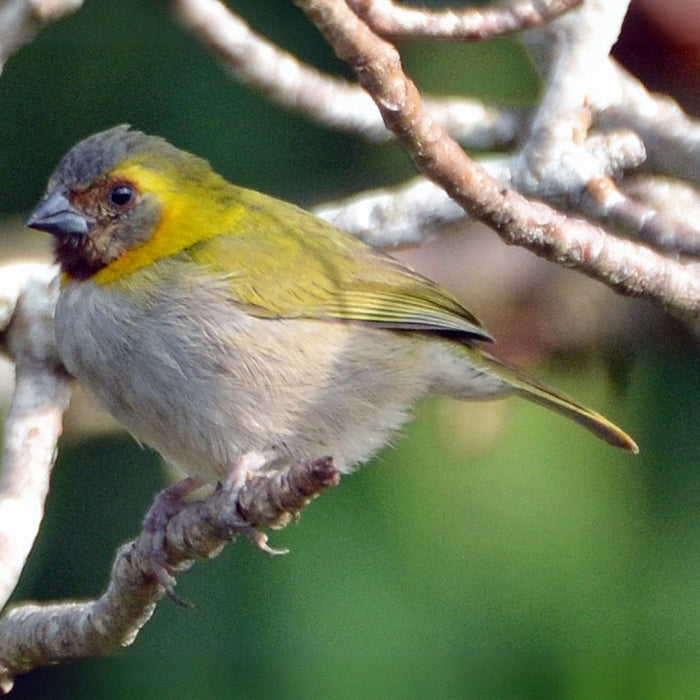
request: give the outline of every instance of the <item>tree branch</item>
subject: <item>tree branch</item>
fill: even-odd
[[[542,99],[532,119],[530,136],[524,144],[513,171],[513,183],[522,193],[536,196],[561,197],[576,205],[588,182],[638,166],[644,161],[646,154],[642,140],[633,132],[622,132],[616,139],[607,134],[604,148],[590,143],[589,134],[591,119],[590,96],[609,68],[609,52],[618,34],[629,0],[611,0],[605,3],[589,0],[573,12],[552,23],[539,33],[526,35],[525,40],[538,58],[547,83]]]
[[[618,230],[625,231],[632,237],[648,243],[657,249],[694,257],[700,257],[700,228],[697,223],[697,219],[682,217],[677,217],[664,213],[659,203],[655,206],[634,199],[619,188],[611,178],[602,178],[588,182],[587,192],[590,196],[583,201],[582,207],[596,218],[613,222]]]
[[[15,587],[40,525],[62,423],[62,416],[69,399],[68,378],[59,361],[53,333],[53,313],[57,292],[55,267],[37,264],[17,265],[6,267],[0,276],[0,342],[4,350],[14,358],[16,370],[16,387],[6,424],[2,474],[0,481],[0,607],[4,606]]]
[[[243,19],[218,0],[176,0],[174,6],[181,23],[204,43],[224,64],[238,80],[259,90],[281,106],[299,113],[315,122],[331,128],[358,134],[370,141],[381,142],[391,138],[370,96],[356,85],[327,75],[306,64],[253,31]],[[521,111],[488,106],[477,100],[461,98],[432,98],[430,102],[435,118],[456,138],[468,148],[487,149],[503,147],[514,141],[522,124]]]
[[[77,10],[82,6],[84,0],[6,0],[0,10],[0,71],[9,57],[34,38],[36,34],[43,25],[57,20]]]
[[[491,177],[460,148],[437,124],[425,106],[413,82],[403,73],[399,56],[395,48],[370,30],[342,0],[295,0],[314,22],[340,56],[354,68],[361,83],[378,105],[385,122],[408,151],[421,172],[440,185],[468,212],[497,231],[506,242],[523,246],[543,257],[577,269],[628,295],[650,298],[660,303],[672,313],[692,324],[697,323],[700,316],[700,278],[695,269],[665,258],[643,247],[611,237],[602,230],[582,220],[567,217],[540,202],[531,201]]]
[[[601,76],[601,81],[595,86],[591,99],[595,117],[601,128],[622,128],[634,130],[643,140],[647,154],[645,168],[654,172],[688,180],[700,185],[700,122],[689,117],[674,100],[665,95],[652,94],[637,79],[611,60],[606,74]]]
[[[107,590],[97,600],[42,605],[22,604],[8,611],[0,621],[0,691],[8,693],[16,676],[34,668],[68,660],[105,654],[132,643],[145,623],[149,620],[157,602],[167,594],[154,568],[153,533],[147,524],[151,520],[147,514],[143,531],[137,539],[122,546],[117,553]],[[249,535],[258,546],[264,547],[266,537],[252,529],[259,526],[283,527],[318,495],[340,483],[340,474],[329,457],[320,461],[295,464],[280,472],[256,475],[239,488],[226,484],[205,499],[181,504],[178,512],[165,523],[158,540],[163,546],[162,552],[170,570],[182,571],[190,567],[195,559],[215,557],[226,543],[241,534]],[[163,498],[169,498],[171,489],[167,489],[157,496],[151,511],[160,509]]]
[[[390,0],[348,0],[348,5],[377,33],[386,37],[398,38],[403,37],[466,41],[486,39],[535,27],[543,26],[581,3],[581,0],[518,0],[510,6],[478,8],[474,7],[424,10],[419,8],[401,6]]]
[[[427,240],[445,225],[469,218],[464,209],[447,194],[443,188],[431,181],[420,176],[398,186],[363,192],[332,202],[318,204],[312,210],[316,215],[372,245],[379,248],[394,248],[407,245],[417,245]],[[482,160],[481,165],[491,176],[506,184],[510,178],[511,158],[492,157]]]
[[[605,107],[618,92],[605,86],[622,85],[649,112],[650,104],[661,109],[664,101],[649,95],[618,67],[607,54],[620,26],[627,0],[604,3],[589,1],[570,14],[536,32],[525,35],[547,78],[547,88],[522,151],[513,154],[498,180],[528,194],[612,225],[621,232],[664,249],[672,239],[686,241],[694,235],[693,224],[679,225],[628,200],[624,207],[619,200],[593,198],[590,193],[602,191],[595,185],[622,176],[645,162],[648,146],[631,124],[602,134],[590,131],[598,118],[608,118]],[[182,22],[228,65],[237,78],[263,91],[280,103],[326,125],[359,133],[373,140],[385,140],[389,134],[371,100],[358,87],[323,74],[306,65],[253,32],[243,20],[217,0],[179,0],[176,4]],[[507,145],[525,130],[522,113],[486,108],[482,103],[453,99],[424,101],[434,120],[463,144],[472,148],[491,148]],[[407,217],[385,197],[385,206],[375,207],[371,217],[353,222],[353,215],[365,216],[368,210],[354,204],[334,222],[379,245],[384,239],[391,245],[420,241],[415,222],[438,223],[442,214],[432,211],[423,212],[405,196],[402,200],[415,216]],[[367,0],[354,0],[352,8],[372,17],[415,12],[395,5]],[[535,11],[543,22],[569,9],[569,2],[553,2]],[[499,16],[521,10],[526,14],[527,2],[494,11]],[[438,25],[444,14],[437,10],[415,10],[423,19],[437,17]],[[377,232],[368,229],[371,220],[382,225]],[[657,230],[671,224],[676,233]],[[390,211],[398,218],[395,224],[386,216]],[[398,227],[407,223],[403,241]],[[449,219],[454,219],[454,209],[447,205]],[[693,243],[682,250],[694,251]]]

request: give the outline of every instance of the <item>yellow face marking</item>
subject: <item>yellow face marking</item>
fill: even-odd
[[[103,285],[117,281],[161,258],[172,256],[199,242],[233,230],[245,213],[244,207],[236,203],[219,203],[216,199],[203,196],[201,188],[195,187],[192,191],[176,186],[176,178],[133,161],[122,165],[110,174],[133,182],[141,193],[156,197],[161,207],[161,217],[150,238],[143,243],[127,251],[96,273],[91,280]]]

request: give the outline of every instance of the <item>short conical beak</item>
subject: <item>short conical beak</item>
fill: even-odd
[[[60,191],[53,191],[37,205],[25,223],[28,227],[58,236],[84,235],[89,232],[93,220],[78,211]]]

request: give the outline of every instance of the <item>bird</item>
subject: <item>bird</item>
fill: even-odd
[[[55,258],[61,269],[60,293],[55,312],[56,343],[63,364],[139,442],[152,446],[174,467],[204,483],[243,483],[251,474],[282,469],[297,462],[331,457],[341,472],[349,473],[372,458],[410,418],[417,400],[427,395],[467,399],[491,399],[515,394],[576,421],[604,440],[633,454],[639,450],[633,439],[608,419],[489,354],[484,347],[494,339],[453,294],[406,265],[294,205],[233,184],[214,172],[207,161],[177,148],[162,138],[120,125],[83,139],[64,156],[49,180],[46,193],[27,219],[27,226],[53,235]]]

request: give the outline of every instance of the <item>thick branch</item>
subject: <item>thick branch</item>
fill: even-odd
[[[53,312],[57,291],[55,281],[56,269],[48,266],[27,264],[6,267],[0,276],[0,336],[5,350],[14,358],[16,366],[16,386],[5,428],[2,475],[0,481],[0,607],[4,605],[14,589],[38,531],[43,515],[43,508],[62,424],[62,416],[69,399],[68,377],[58,361],[53,332]]]
[[[547,160],[551,161],[552,177],[546,180],[562,191],[568,186],[555,167],[561,158],[574,161],[571,155],[589,127],[632,131],[643,144],[646,152],[645,167],[655,172],[683,178],[700,184],[700,124],[686,115],[675,101],[664,95],[652,94],[634,77],[616,63],[608,53],[618,34],[629,0],[588,0],[576,11],[545,27],[542,31],[525,33],[523,37],[547,82],[544,96],[533,122],[532,137],[528,139],[526,159],[534,175],[529,181],[529,191],[542,195],[546,188],[539,183],[540,171],[547,168]],[[605,170],[605,161],[596,167],[598,177],[614,174]],[[581,171],[586,163],[586,154],[578,148],[584,162],[575,166]],[[523,181],[524,175],[517,173],[516,180]],[[552,183],[557,178],[561,184]],[[579,175],[579,183],[585,178]]]
[[[591,150],[588,146],[588,132],[591,125],[590,96],[609,68],[609,50],[617,37],[629,0],[589,0],[575,11],[553,23],[541,32],[526,35],[525,39],[540,61],[547,83],[542,99],[532,121],[531,134],[523,147],[518,166],[514,170],[514,182],[520,191],[537,196],[565,194],[570,202],[578,197],[589,181],[614,174],[613,168],[607,156],[611,146]],[[645,158],[644,146],[636,135],[630,134],[634,142],[627,150],[629,157],[616,166],[620,171],[640,164]],[[544,51],[537,50],[543,43]]]

